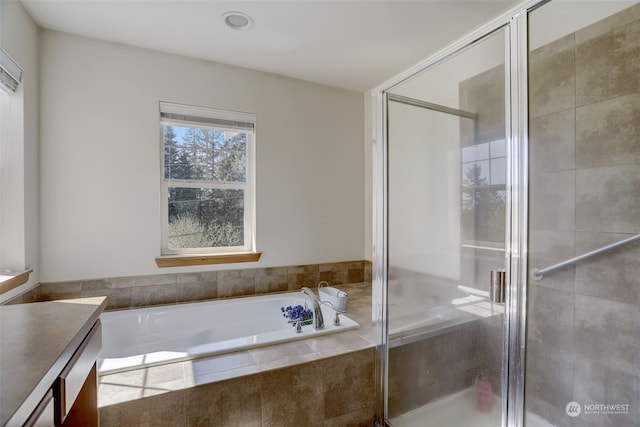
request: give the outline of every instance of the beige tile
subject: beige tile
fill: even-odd
[[[527,382],[528,395],[544,398],[552,402],[566,402],[565,404],[574,400],[574,389],[573,391],[574,377],[573,367],[574,361],[572,356],[565,353],[559,353],[551,351],[542,344],[538,344],[527,350],[526,380]]]
[[[195,282],[193,283],[178,283],[177,288],[177,294],[176,298],[178,302],[205,301],[203,300],[218,299],[218,288],[217,283]]]
[[[574,419],[566,415],[565,405],[559,405],[558,402],[549,402],[542,397],[535,396],[526,389],[526,408],[528,412],[538,415],[542,417],[554,426],[559,427],[591,427],[584,423],[578,424],[574,424]]]
[[[325,419],[324,423],[324,427],[369,427],[373,426],[374,416],[374,411],[373,406],[352,411],[334,418]]]
[[[183,390],[186,386],[183,363],[178,363],[156,366],[102,376],[99,378],[100,386],[100,394],[99,399],[100,407],[141,397],[145,397],[177,390]]]
[[[82,286],[82,282],[47,282],[41,283],[40,290],[40,299],[44,301],[49,300],[68,299],[81,297]]]
[[[536,348],[544,350],[545,348],[554,353],[561,353],[569,356],[573,350],[574,300],[574,295],[572,290],[551,289],[536,285],[530,285],[528,299],[528,333],[527,342],[534,354]]]
[[[300,289],[302,287],[308,287],[313,289],[317,288],[318,284],[320,281],[320,272],[314,272],[312,273],[302,273],[288,274],[288,289],[292,291]]]
[[[273,360],[265,361],[259,364],[259,370],[262,372],[275,370],[292,366],[296,366],[303,365],[307,363],[316,361],[321,359],[321,356],[317,353],[313,353],[294,355],[288,356],[282,359],[277,359]]]
[[[640,37],[640,19],[622,27],[608,32],[584,42],[576,45],[576,105],[581,106],[618,96],[640,92],[640,63],[638,59],[638,41]]]
[[[266,276],[280,276],[288,274],[288,267],[267,267],[265,268],[260,268],[252,269],[253,273],[255,277]]]
[[[592,168],[576,171],[576,193],[575,212],[576,230],[581,231],[589,231],[619,233],[640,233],[640,227],[640,180],[640,167],[636,165],[621,165],[623,166]]]
[[[180,362],[176,363],[173,363],[145,368],[145,386],[155,386],[184,379],[184,362]]]
[[[260,427],[262,418],[261,379],[260,375],[251,375],[246,377],[204,385],[185,390],[186,418],[186,424],[193,427],[200,426],[204,427],[215,426],[227,427],[246,426]]]
[[[121,277],[117,278],[111,278],[91,280],[81,281],[81,287],[82,291],[89,291],[106,289],[127,288],[131,287],[132,281],[131,277]]]
[[[529,60],[530,73],[529,78],[529,112],[531,118],[575,108],[575,68],[574,35],[570,34],[531,52]]]
[[[372,348],[325,359],[323,363],[324,383],[324,418],[328,419],[336,417],[358,409],[371,408],[374,402],[374,349]]]
[[[121,383],[117,381],[106,380],[105,382],[100,381],[98,392],[98,399],[99,407],[112,405],[137,399],[142,398],[144,393],[144,388],[139,386],[126,384]]]
[[[233,369],[256,365],[255,361],[247,351],[243,351],[235,353],[226,354],[184,362],[187,375],[198,376]]]
[[[595,257],[576,264],[576,292],[583,295],[593,296],[626,303],[640,305],[640,243],[634,243],[613,251],[608,252],[602,256]],[[595,233],[577,232],[576,237],[576,252],[580,254],[605,246],[633,235],[627,234]]]
[[[311,346],[305,341],[295,341],[277,345],[253,349],[248,351],[252,358],[261,369],[273,369],[277,367],[282,367],[294,363],[299,363],[317,359],[319,356]]]
[[[348,269],[343,270],[327,271],[321,271],[319,274],[319,281],[325,281],[331,286],[346,284],[348,283]]]
[[[327,263],[319,264],[319,271],[322,272],[347,270],[349,265],[349,264],[348,260],[347,262],[341,262]]]
[[[209,272],[186,273],[177,273],[177,302],[206,300],[209,299],[214,299],[218,297],[218,271],[207,271]]]
[[[347,262],[347,268],[350,269],[359,269],[364,268],[364,260],[353,260],[355,261],[351,261]]]
[[[292,426],[319,427],[323,425],[323,405],[318,403],[323,400],[323,361],[318,361],[303,365],[270,371],[262,373],[262,413],[264,426]]]
[[[530,229],[534,231],[544,230],[571,231],[575,230],[575,209],[576,180],[574,171],[564,171],[562,172],[553,172],[532,174],[530,185],[529,204],[530,208],[529,215]]]
[[[150,275],[142,276],[135,276],[131,277],[131,286],[135,287],[146,286],[173,285],[177,284],[177,275],[172,273],[167,274]]]
[[[99,411],[100,423],[100,427],[156,427],[160,423],[166,426],[185,426],[185,416],[184,393],[182,390],[135,400],[115,405],[101,407]]]
[[[188,386],[202,385],[221,381],[244,377],[248,375],[259,374],[262,370],[256,365],[252,365],[250,366],[240,367],[221,371],[213,372],[192,377],[187,376],[186,381]]]
[[[219,272],[218,281],[218,295],[220,298],[225,297],[230,297],[250,295],[255,294],[255,277],[252,271],[248,270],[226,270]]]
[[[615,29],[623,27],[635,21],[640,20],[640,4],[636,4],[615,14],[603,19],[580,30],[575,33],[576,44],[580,44],[607,33]]]
[[[12,298],[3,304],[9,305],[16,304],[28,303],[40,301],[40,285],[36,283],[36,285],[22,294],[17,295],[17,296]]]
[[[577,294],[575,298],[575,317],[574,344],[577,355],[589,355],[590,361],[613,367],[630,375],[640,376],[640,334],[640,309],[637,305],[624,303]]]
[[[635,93],[587,105],[576,110],[576,161],[577,169],[602,166],[611,166],[635,163],[640,165],[640,93]]]
[[[347,283],[359,283],[364,282],[364,269],[363,267],[359,267],[357,268],[350,268],[348,271],[347,279]]]
[[[575,110],[568,110],[530,119],[530,125],[529,142],[531,159],[530,168],[532,176],[542,172],[575,170]]]
[[[370,262],[369,261],[366,265],[365,263],[365,274],[364,272],[365,278],[365,282],[369,284],[369,286],[372,282],[372,267]]]
[[[287,274],[290,275],[297,274],[318,273],[319,271],[319,265],[317,264],[310,264],[308,265],[304,265],[288,266],[287,269]]]
[[[309,341],[309,346],[322,357],[329,357],[354,351],[362,350],[371,347],[372,343],[360,337],[357,333],[350,331],[322,336]]]
[[[177,303],[177,285],[173,283],[171,284],[133,286],[131,289],[131,307],[137,307],[155,305]]]
[[[582,414],[575,419],[581,423],[575,427],[581,427],[585,421],[591,420],[594,426],[600,427],[637,426],[640,419],[640,407],[633,403],[638,401],[638,376],[630,375],[626,372],[617,369],[616,365],[611,363],[602,364],[590,361],[583,355],[578,355],[574,367],[575,384],[574,389],[574,400],[580,402],[616,402],[622,404],[630,404],[628,413],[604,415]]]
[[[107,297],[107,305],[106,310],[121,309],[130,307],[131,305],[132,287],[118,287],[116,288],[99,288],[84,290],[81,293],[82,297],[105,296]]]
[[[531,274],[534,269],[542,269],[568,259],[572,258],[576,255],[575,238],[575,232],[571,231],[532,231],[529,236],[529,265]],[[548,274],[540,281],[534,281],[530,274],[530,283],[535,283],[536,286],[540,286],[554,288],[566,291],[574,291],[575,269],[575,265],[571,265]]]
[[[284,275],[273,275],[255,276],[255,290],[256,294],[275,292],[283,292],[289,290],[288,283],[288,277],[285,273]]]
[[[460,109],[476,113],[478,117],[475,121],[467,120],[469,124],[469,135],[465,138],[472,144],[505,138],[505,82],[504,63],[461,82],[459,86]]]

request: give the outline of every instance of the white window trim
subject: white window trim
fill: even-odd
[[[167,119],[160,117],[160,124],[159,129],[161,200],[161,256],[184,255],[214,255],[256,253],[255,222],[256,224],[255,193],[256,182],[255,177],[255,114],[210,108],[200,107],[164,102],[159,102],[160,113],[167,113],[185,116],[185,120]],[[233,189],[242,189],[244,196],[244,242],[243,246],[173,249],[168,248],[168,233],[169,211],[167,201],[170,187]],[[164,172],[164,136],[163,129],[165,125],[176,126],[189,126],[219,130],[242,131],[247,133],[246,150],[247,159],[246,182],[224,182],[172,180],[165,179]],[[209,125],[205,123],[189,120],[198,117],[223,120],[230,125]],[[253,124],[253,129],[243,128],[242,125],[234,126],[234,122],[239,123],[249,123]]]

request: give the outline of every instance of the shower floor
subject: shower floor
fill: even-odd
[[[393,427],[414,427],[419,426],[448,427],[496,427],[501,425],[501,403],[498,397],[494,395],[493,408],[490,413],[481,413],[475,410],[475,395],[473,387],[442,398],[416,409],[389,420]],[[528,413],[526,417],[526,427],[555,427],[537,415]]]

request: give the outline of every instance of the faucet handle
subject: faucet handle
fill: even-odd
[[[339,318],[340,312],[336,311],[335,314],[334,320],[333,322],[334,326],[340,326],[340,316]]]

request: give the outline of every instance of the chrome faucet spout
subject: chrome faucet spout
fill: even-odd
[[[313,308],[314,316],[313,314],[314,325],[314,329],[318,330],[324,328],[324,321],[320,303],[313,292],[313,291],[306,287],[302,287],[301,292],[308,296],[311,300],[313,304]]]

